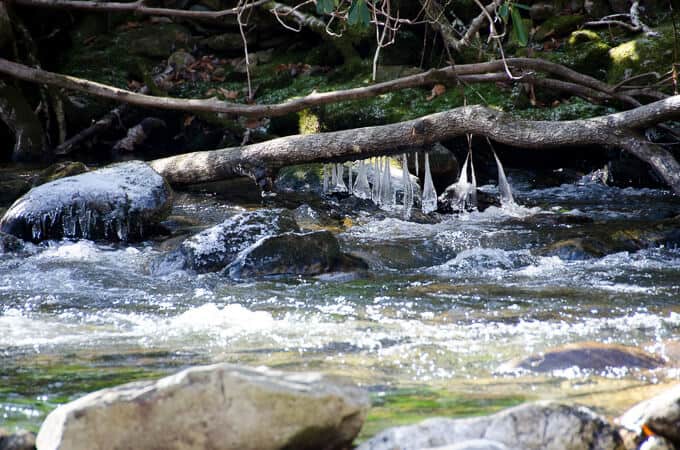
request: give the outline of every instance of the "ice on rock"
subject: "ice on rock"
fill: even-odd
[[[424,157],[425,167],[425,175],[422,198],[422,211],[427,214],[436,211],[437,207],[437,195],[433,183],[430,169],[429,160],[429,156],[426,152]]]

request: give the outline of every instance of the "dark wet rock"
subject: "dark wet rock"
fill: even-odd
[[[32,185],[27,179],[11,172],[1,171],[0,174],[0,204],[8,205],[12,203],[17,199],[30,190]]]
[[[601,257],[609,253],[613,253],[612,249],[603,242],[597,239],[584,237],[586,238],[576,238],[559,241],[542,249],[537,252],[540,256],[556,256],[564,260],[582,260]]]
[[[431,172],[433,183],[437,192],[441,192],[456,181],[458,179],[460,167],[458,160],[455,155],[451,150],[440,143],[436,143],[427,151],[430,164]],[[424,151],[417,152],[418,157],[419,169],[418,175],[420,180],[420,185],[424,186],[424,168],[425,164],[424,157]],[[409,169],[410,173],[415,174],[415,161],[414,154],[409,154]]]
[[[190,32],[184,26],[172,23],[158,23],[153,25],[135,29],[126,30],[125,38],[134,44],[128,49],[133,54],[151,57],[168,57],[174,50],[182,47],[187,48],[190,46],[192,38]]]
[[[555,12],[555,5],[550,3],[538,2],[531,5],[530,12],[530,16],[532,20],[537,21],[543,21],[551,17]]]
[[[349,256],[342,253],[337,239],[327,230],[307,233],[298,233],[292,232],[264,238],[242,252],[234,262],[224,269],[224,274],[236,279],[268,276],[275,275],[316,275],[329,272],[358,270],[367,268],[366,264],[358,258]]]
[[[201,273],[218,271],[233,262],[239,253],[265,237],[292,231],[300,231],[291,211],[282,209],[263,209],[238,214],[217,225],[203,231],[183,241],[175,251],[164,257],[156,265],[156,272],[168,269],[188,269]]]
[[[147,238],[158,231],[158,224],[169,214],[172,204],[172,192],[166,181],[145,163],[136,161],[112,165],[95,171],[60,179],[34,188],[15,202],[0,220],[0,230],[26,240],[36,242],[49,239],[74,238],[115,241],[136,241]]]
[[[639,435],[644,432],[640,429],[645,426],[654,433],[659,435],[667,439],[677,446],[680,446],[680,384],[664,392],[657,396],[636,405],[624,414],[618,421],[626,428],[636,431]]]
[[[98,391],[61,406],[48,415],[36,439],[40,450],[145,449],[163,449],[170,450],[193,449],[232,450],[239,449],[277,450],[292,449],[315,449],[338,450],[348,448],[360,430],[370,404],[367,393],[346,381],[332,378],[316,372],[285,373],[262,367],[250,368],[227,364],[194,367],[157,381],[140,381]]]
[[[68,161],[66,162],[60,162],[52,165],[40,172],[34,182],[35,185],[38,185],[53,181],[70,176],[78,175],[89,171],[90,170],[86,165],[81,162],[76,162]]]
[[[621,439],[614,428],[605,420],[587,408],[548,402],[537,402],[521,405],[489,416],[464,419],[435,418],[426,420],[418,424],[388,429],[359,446],[356,450],[412,450],[429,449],[476,439],[487,439],[504,445],[512,449],[533,450],[585,450],[589,449],[610,450],[623,450]]]
[[[0,428],[0,450],[35,450],[36,446],[36,437],[35,433],[23,430],[12,433],[6,430]]]
[[[6,233],[0,232],[0,254],[5,253],[18,253],[24,250],[24,241],[12,235]]]
[[[536,42],[540,42],[548,38],[565,36],[569,34],[581,25],[585,20],[583,16],[579,15],[554,15],[540,25],[534,34],[534,39]]]
[[[45,156],[45,134],[40,120],[20,89],[12,83],[7,83],[0,80],[0,120],[5,123],[15,137],[11,158],[15,161],[35,161]]]
[[[591,342],[582,342],[563,346],[547,350],[541,353],[507,363],[501,367],[500,371],[513,371],[519,369],[529,370],[535,372],[548,372],[567,369],[574,367],[587,370],[604,371],[611,368],[625,368],[656,369],[665,365],[665,361],[661,358],[637,348],[620,345]]]
[[[665,186],[662,180],[656,175],[648,164],[636,158],[622,156],[621,158],[609,161],[607,165],[607,175],[606,184],[611,186],[640,188],[644,187],[657,188],[661,188]]]

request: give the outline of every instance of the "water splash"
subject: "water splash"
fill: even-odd
[[[437,207],[437,195],[432,180],[429,162],[429,154],[425,152],[425,174],[423,191],[422,198],[422,211],[427,214],[436,211]]]

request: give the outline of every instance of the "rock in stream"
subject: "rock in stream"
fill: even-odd
[[[138,241],[153,235],[159,222],[169,214],[172,203],[172,192],[166,181],[147,164],[139,161],[132,161],[105,167],[101,169],[61,179],[35,187],[15,202],[0,220],[0,231],[14,235],[28,241],[40,242],[44,240],[65,238],[115,241]]]
[[[368,395],[361,389],[318,373],[285,373],[263,368],[249,368],[226,364],[194,367],[157,381],[135,382],[95,392],[57,408],[44,421],[37,438],[37,447],[44,450],[162,449],[166,450],[193,449],[233,450],[252,449],[264,450],[287,449],[346,449],[361,429],[369,404]]]

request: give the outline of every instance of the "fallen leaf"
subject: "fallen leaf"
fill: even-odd
[[[436,97],[442,95],[446,92],[446,86],[442,84],[435,84],[431,90],[431,94],[427,97],[426,96],[426,100],[430,101],[434,99]]]
[[[193,121],[195,118],[195,116],[191,115],[190,115],[186,117],[185,118],[183,123],[185,127],[189,126]]]

